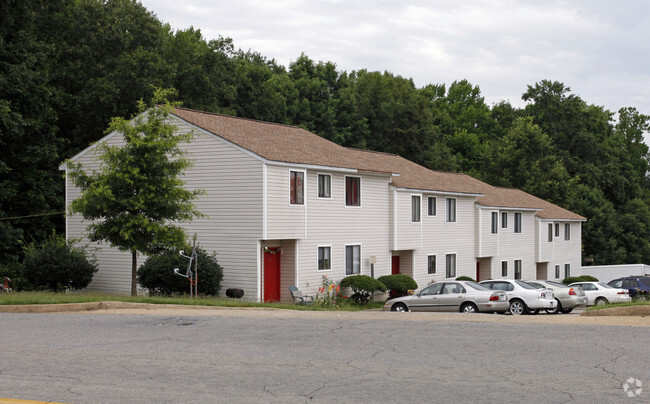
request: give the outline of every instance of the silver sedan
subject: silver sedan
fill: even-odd
[[[577,306],[582,306],[587,304],[587,298],[584,291],[579,287],[572,287],[557,282],[544,280],[534,280],[525,282],[539,289],[543,289],[547,288],[553,290],[557,304],[556,308],[546,309],[546,312],[550,314],[565,313],[569,313]]]
[[[413,295],[396,298],[387,301],[384,306],[384,310],[397,311],[435,311],[468,313],[485,312],[493,312],[504,313],[510,308],[505,292],[490,290],[474,282],[466,281],[450,281],[432,284]]]

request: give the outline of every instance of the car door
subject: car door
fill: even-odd
[[[429,286],[418,293],[411,301],[409,308],[412,311],[438,311],[439,299],[440,292],[444,284],[442,283],[437,283]]]
[[[466,290],[461,284],[454,282],[446,282],[442,288],[441,293],[438,298],[438,305],[441,311],[447,311],[456,312],[460,310],[460,305],[464,302],[466,294]]]
[[[576,284],[576,286],[581,286],[587,298],[587,305],[594,305],[595,303],[595,299],[599,296],[598,289],[594,284],[589,283],[585,283],[583,284]]]

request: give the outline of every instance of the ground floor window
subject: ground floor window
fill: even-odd
[[[428,258],[428,274],[436,274],[436,255],[429,255]]]
[[[451,278],[456,277],[456,254],[447,254],[446,257],[446,276],[447,278]]]
[[[502,261],[502,266],[501,264],[502,270],[502,277],[507,277],[508,273],[508,262],[506,261]]]
[[[564,276],[565,278],[570,277],[570,264],[565,264],[565,269],[564,273],[565,272]]]
[[[520,260],[516,260],[514,261],[515,265],[515,280],[516,278],[518,280],[522,278],[522,261]]]
[[[555,265],[555,278],[558,279],[560,278],[560,265]]]
[[[346,275],[360,274],[360,245],[351,245],[346,247]]]
[[[325,247],[318,247],[318,270],[331,270],[331,247],[327,246]]]

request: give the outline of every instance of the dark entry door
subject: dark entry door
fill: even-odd
[[[392,256],[392,274],[399,274],[400,272],[400,257],[398,256]]]
[[[264,302],[275,302],[280,301],[280,248],[274,247],[265,248],[264,255]]]

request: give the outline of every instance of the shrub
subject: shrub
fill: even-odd
[[[473,278],[466,276],[462,276],[458,277],[454,280],[461,281],[469,281],[476,282]]]
[[[95,262],[87,259],[85,247],[69,245],[64,238],[53,234],[40,245],[32,243],[26,246],[22,272],[22,280],[26,289],[47,290],[58,292],[65,290],[66,288],[77,289],[85,288],[91,281],[98,269]]]
[[[573,277],[568,277],[563,280],[562,283],[568,285],[572,283],[579,282],[596,282],[599,280],[598,279],[592,276],[588,275],[581,275],[583,276]]]
[[[583,275],[579,277],[581,281],[589,281],[598,282],[599,280],[595,277],[588,275]]]
[[[137,280],[139,285],[148,289],[150,294],[170,295],[175,294],[188,294],[189,280],[175,274],[174,269],[179,267],[179,272],[185,273],[189,260],[181,256],[177,250],[168,250],[158,255],[150,256],[137,271]],[[209,254],[197,245],[198,265],[198,293],[202,295],[218,295],[223,277],[223,270],[216,260],[216,254]],[[187,247],[185,251],[191,251],[191,247]],[[196,270],[193,262],[192,271]]]
[[[10,288],[14,291],[19,291],[25,288],[25,284],[24,280],[22,276],[22,266],[20,263],[16,263],[12,262],[4,265],[0,265],[0,286],[6,276],[11,279]]]
[[[351,298],[360,304],[367,304],[370,299],[372,293],[377,290],[384,292],[387,290],[385,285],[383,283],[376,279],[366,275],[354,275],[343,278],[339,285],[342,287],[350,287],[353,291]]]
[[[418,288],[416,281],[408,275],[400,274],[393,274],[380,277],[377,280],[385,285],[385,286],[389,291],[389,297],[392,298],[408,295],[408,290],[414,290]]]

